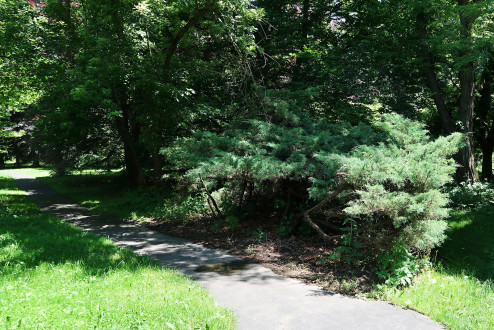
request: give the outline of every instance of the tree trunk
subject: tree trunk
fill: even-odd
[[[145,183],[145,178],[138,156],[133,140],[129,132],[128,123],[123,117],[115,117],[115,123],[122,143],[124,147],[124,152],[126,167],[126,169],[133,185],[137,187],[143,186]]]
[[[490,181],[493,177],[492,168],[492,156],[494,145],[494,120],[488,117],[491,110],[493,88],[492,88],[494,68],[494,54],[490,54],[490,57],[486,65],[483,70],[481,77],[481,82],[480,96],[477,102],[475,122],[476,142],[481,146],[483,160],[482,161],[482,179]]]
[[[0,168],[5,168],[5,156],[4,154],[0,154]]]
[[[39,152],[37,150],[33,150],[32,155],[33,158],[32,167],[40,167],[40,159]]]
[[[457,182],[468,180],[473,182],[478,180],[473,153],[473,135],[474,93],[475,64],[471,61],[461,66],[459,73],[460,85],[460,101],[459,110],[460,116],[463,126],[463,132],[467,135],[466,144],[454,157],[460,166],[457,168],[456,177]],[[436,106],[444,130],[448,135],[454,132],[455,128],[451,119],[452,117],[451,112],[447,107],[437,77],[434,58],[427,44],[428,36],[427,26],[428,20],[423,7],[417,15],[416,20],[418,34],[422,41],[422,54],[424,65],[424,71],[428,86],[432,93],[434,102]],[[461,23],[463,27],[463,37],[467,40],[471,38],[471,26],[472,18],[464,15],[460,15]],[[463,5],[468,0],[458,0],[459,5]]]
[[[139,187],[145,185],[145,176],[140,162],[138,153],[134,143],[134,140],[130,132],[129,121],[129,106],[122,102],[117,92],[116,87],[112,87],[112,92],[114,100],[123,114],[115,117],[115,123],[122,143],[124,147],[124,156],[126,165],[126,169],[130,178],[132,185]]]
[[[430,90],[440,118],[443,129],[448,135],[455,131],[452,119],[451,111],[447,107],[438,80],[435,67],[436,64],[433,56],[426,42],[428,38],[427,25],[427,18],[423,8],[418,14],[416,20],[419,37],[422,39],[422,56],[424,67],[423,67],[427,83]]]
[[[460,93],[460,102],[459,110],[460,116],[463,126],[463,131],[467,136],[466,146],[460,150],[461,160],[461,166],[457,170],[457,180],[460,181],[468,180],[472,182],[478,181],[478,177],[475,165],[473,150],[473,123],[474,113],[475,87],[475,64],[472,60],[461,65],[459,73]],[[472,36],[472,24],[475,19],[472,14],[461,11],[460,14],[460,20],[462,27],[462,37],[467,41],[471,40]],[[458,53],[462,59],[471,58],[472,48],[466,48]],[[469,0],[458,0],[459,7],[469,4]]]

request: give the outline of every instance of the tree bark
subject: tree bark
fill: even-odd
[[[162,163],[160,155],[159,149],[157,146],[155,149],[154,147],[152,151],[153,169],[153,174],[156,181],[158,182],[161,180],[162,176]]]
[[[222,213],[217,204],[215,200],[211,194],[210,193],[208,189],[206,184],[202,178],[202,176],[199,176],[200,181],[203,186],[204,189],[208,197],[211,201],[215,209],[218,214],[219,217],[220,215],[221,217]]]
[[[318,235],[322,237],[324,241],[328,242],[329,243],[334,243],[335,236],[330,236],[325,233],[320,227],[311,220],[309,215],[308,214],[304,214],[303,219],[308,225],[318,233]]]
[[[327,235],[325,236],[321,234],[322,230],[310,219],[310,214],[316,212],[320,210],[344,191],[352,188],[352,184],[344,183],[337,187],[335,191],[334,191],[320,202],[314,206],[307,210],[301,212],[294,216],[294,223],[292,227],[292,233],[295,233],[298,228],[299,228],[301,224],[301,219],[307,223],[321,235],[325,240],[333,239]]]
[[[473,150],[473,126],[475,91],[475,68],[476,64],[472,61],[469,61],[460,67],[459,75],[460,91],[460,104],[459,108],[460,116],[463,126],[463,131],[467,136],[466,146],[460,150],[462,168],[460,166],[457,171],[457,180],[468,180],[472,182],[478,181],[478,177],[475,165]],[[469,41],[472,37],[472,25],[475,19],[474,15],[460,11],[460,22],[462,26],[462,36],[464,40]],[[461,58],[471,58],[472,50],[470,47],[464,47],[459,54]],[[465,6],[471,2],[468,0],[458,0],[458,6]]]
[[[145,177],[139,160],[138,155],[128,128],[128,122],[122,117],[115,117],[115,122],[122,144],[123,142],[126,167],[126,169],[131,180],[132,185],[138,187],[145,185]]]
[[[494,139],[491,138],[487,140],[482,144],[481,143],[482,157],[482,179],[487,181],[491,181],[493,177],[493,162]]]
[[[478,180],[473,153],[473,139],[472,135],[473,131],[474,97],[475,64],[471,61],[461,66],[459,73],[460,85],[460,99],[459,110],[460,116],[463,126],[463,131],[467,136],[466,141],[466,146],[460,149],[454,157],[460,166],[457,168],[456,177],[457,182],[468,180],[473,182]],[[428,19],[423,7],[416,16],[416,22],[418,34],[422,41],[422,56],[424,64],[424,72],[428,86],[432,93],[434,102],[440,118],[444,130],[448,135],[456,131],[452,121],[452,114],[445,103],[443,94],[437,77],[434,57],[427,44],[428,34],[427,27]],[[471,16],[460,15],[460,20],[464,31],[463,36],[464,40],[470,39],[472,35],[471,24],[473,22]],[[469,1],[467,0],[458,0],[459,6]]]
[[[425,41],[428,39],[427,24],[427,18],[423,8],[418,14],[416,20],[419,37],[422,39],[422,57],[424,64],[424,72],[428,86],[430,90],[440,118],[443,129],[448,134],[455,132],[454,126],[452,120],[452,115],[445,102],[436,73],[434,57]]]
[[[146,182],[143,170],[139,158],[138,153],[134,144],[134,140],[130,132],[128,118],[129,116],[127,107],[119,98],[115,87],[112,87],[113,98],[121,111],[123,115],[115,117],[115,124],[122,143],[123,143],[126,166],[127,171],[133,185],[137,187],[144,186]]]
[[[492,54],[491,57],[487,63],[482,73],[481,80],[482,86],[480,92],[480,97],[477,103],[476,112],[477,115],[475,123],[476,129],[476,142],[480,145],[482,152],[482,179],[489,181],[493,179],[492,157],[494,146],[494,121],[488,117],[491,110],[492,102],[492,95],[493,91],[492,84],[494,69],[494,58]]]
[[[39,167],[40,165],[40,156],[38,151],[37,150],[33,150],[32,152],[32,156],[33,160],[32,163],[32,167]]]

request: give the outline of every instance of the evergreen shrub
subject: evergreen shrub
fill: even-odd
[[[275,110],[261,118],[236,121],[220,132],[197,132],[193,137],[180,139],[163,151],[176,167],[190,168],[186,175],[192,179],[207,181],[207,188],[213,192],[221,190],[223,198],[228,197],[228,213],[232,212],[231,204],[237,204],[237,212],[242,212],[247,204],[258,203],[271,204],[273,210],[280,205],[279,200],[285,198],[284,218],[301,218],[314,228],[321,218],[341,227],[345,219],[352,218],[359,227],[357,240],[364,246],[363,251],[375,256],[391,250],[395,246],[399,245],[411,253],[423,253],[439,245],[445,238],[446,223],[444,219],[448,216],[448,197],[442,187],[450,181],[455,170],[455,164],[451,156],[463,145],[464,137],[460,133],[432,140],[423,125],[396,114],[387,114],[373,124],[362,124],[354,126],[344,122],[330,123],[322,119],[315,119],[306,113],[290,111],[287,105],[279,104]],[[318,234],[326,235],[321,229]]]

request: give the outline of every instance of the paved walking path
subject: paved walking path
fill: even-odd
[[[168,236],[148,229],[135,223],[123,222],[107,216],[92,215],[89,209],[81,206],[55,192],[46,185],[26,175],[16,173],[12,175],[17,182],[44,211],[55,214],[66,221],[95,234],[108,237],[120,246],[132,249],[139,254],[148,256],[170,266],[175,267],[182,273],[195,279],[209,290],[218,302],[234,310],[238,318],[238,329],[270,330],[275,329],[412,329],[442,329],[442,327],[423,315],[410,310],[405,310],[380,301],[365,301],[326,291],[318,287],[307,285],[297,280],[274,274],[271,270],[257,265],[242,264],[241,259],[228,255],[225,251],[208,249],[184,239]],[[230,270],[214,271],[219,269],[218,264],[232,262],[234,266]]]

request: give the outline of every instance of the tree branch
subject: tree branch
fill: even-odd
[[[206,0],[204,7],[198,8],[194,14],[185,25],[176,34],[167,50],[164,64],[165,76],[166,80],[167,80],[171,62],[172,57],[175,53],[179,43],[186,33],[199,22],[200,18],[206,14],[213,9],[213,4],[216,0]]]
[[[207,195],[213,204],[215,209],[218,214],[219,217],[220,215],[221,217],[222,213],[219,208],[215,200],[207,188],[207,186],[203,179],[202,180],[202,176],[199,176],[199,178]]]

